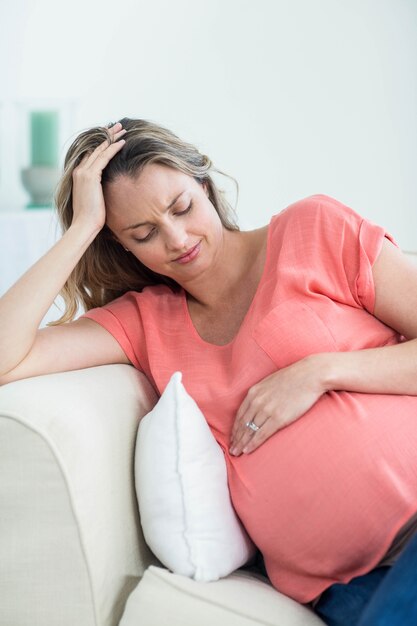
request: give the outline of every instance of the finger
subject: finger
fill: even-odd
[[[233,439],[234,444],[238,443],[246,433],[253,434],[254,430],[246,425],[251,422],[257,423],[255,421],[256,413],[252,411],[247,411],[242,417],[239,422],[235,433]]]
[[[251,419],[249,412],[247,413],[238,430],[235,437],[232,441],[230,450],[232,454],[240,454],[245,446],[246,446],[259,431],[255,431],[246,424],[253,422],[260,429],[263,425],[265,423],[266,419],[261,423],[259,416],[253,415]]]
[[[113,123],[115,124],[110,123],[106,128],[110,133],[114,133],[119,131],[122,127],[122,124],[119,122]]]
[[[271,418],[267,418],[262,424],[257,431],[251,431],[251,436],[245,433],[239,443],[235,446],[234,450],[235,450],[234,454],[238,456],[242,453],[249,453],[256,449],[281,427]]]
[[[122,127],[121,123],[116,123],[115,125],[110,128],[107,129],[112,141],[112,142],[117,141],[117,139],[124,135],[127,131],[127,130]]]
[[[248,428],[247,423],[252,421],[260,427],[268,416],[263,415],[264,410],[262,406],[259,406],[259,402],[257,402],[255,398],[247,396],[238,411],[232,433],[231,441],[236,442],[241,438]]]
[[[92,152],[89,156],[85,164],[86,169],[95,169],[97,166],[99,170],[105,169],[104,168],[113,157],[124,145],[126,143],[124,139],[122,139],[109,143],[107,140]]]
[[[242,453],[249,454],[255,450],[261,445],[268,439],[278,431],[277,426],[272,419],[268,419],[265,423],[260,430],[256,432],[253,436],[242,448]]]
[[[77,167],[81,167],[81,166],[85,165],[85,164],[89,158],[91,153],[90,152],[86,152],[81,159]]]
[[[121,129],[121,130],[115,133],[113,139],[113,141],[116,141],[121,137],[127,132],[127,129]]]
[[[106,139],[96,147],[93,151],[88,154],[88,158],[86,162],[86,166],[89,167],[95,162],[98,157],[110,147],[119,141],[119,139],[128,131],[125,129],[119,129],[117,132],[113,133],[110,132],[110,137]]]
[[[268,420],[249,440],[243,444],[242,450],[242,454],[249,454],[255,450],[274,434],[275,431],[273,427],[268,427],[268,421],[272,424],[272,420]]]
[[[257,408],[250,406],[246,413],[242,417],[238,425],[233,439],[231,439],[231,448],[236,448],[242,450],[244,445],[252,438],[252,436],[258,432],[249,426],[248,424],[252,423],[259,428],[262,428],[266,421],[272,416],[266,407]]]
[[[236,414],[235,421],[232,430],[231,439],[233,440],[235,438],[238,431],[241,426],[243,416],[246,414],[249,408],[250,403],[248,398],[247,395],[238,410]]]
[[[91,167],[97,165],[100,170],[104,169],[104,168],[114,155],[121,150],[121,149],[126,143],[124,139],[121,139],[109,145],[106,150],[97,155],[94,161],[90,166]]]
[[[232,445],[230,449],[230,453],[235,456],[239,456],[247,446],[255,435],[256,433],[248,428],[247,431],[243,433],[239,439]]]

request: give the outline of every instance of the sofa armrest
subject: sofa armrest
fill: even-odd
[[[139,418],[151,410],[157,399],[156,393],[145,377],[131,366],[119,364],[24,379],[4,385],[0,390],[0,586],[2,623],[17,626],[67,626],[114,626],[119,622],[127,598],[148,565],[158,563],[145,544],[140,526],[134,483],[134,451]]]

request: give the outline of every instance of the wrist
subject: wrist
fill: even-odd
[[[315,374],[319,390],[323,394],[329,391],[336,390],[337,388],[337,359],[338,353],[333,353],[320,353],[309,355],[306,359],[309,363],[312,370]]]
[[[72,222],[72,223],[64,235],[67,233],[71,236],[74,236],[78,238],[84,243],[88,245],[94,240],[99,233],[103,227],[99,227],[80,221],[82,220],[77,220]]]

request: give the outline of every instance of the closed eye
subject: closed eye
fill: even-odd
[[[151,230],[146,237],[142,238],[138,238],[136,237],[132,238],[137,242],[140,243],[148,241],[151,239],[155,231],[153,230]]]
[[[192,200],[189,205],[185,210],[175,213],[175,215],[184,215],[190,212],[192,208],[193,204]]]
[[[135,237],[134,240],[139,243],[147,242],[148,241],[153,237],[155,233],[155,229],[153,229],[143,238],[139,238]],[[191,201],[189,205],[185,210],[177,212],[173,215],[179,216],[182,216],[188,214],[191,210],[193,206],[193,202]]]

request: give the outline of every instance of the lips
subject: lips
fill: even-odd
[[[172,261],[183,263],[190,261],[198,255],[200,248],[200,243],[202,242],[198,242],[196,245],[191,248],[185,253],[181,255]]]

